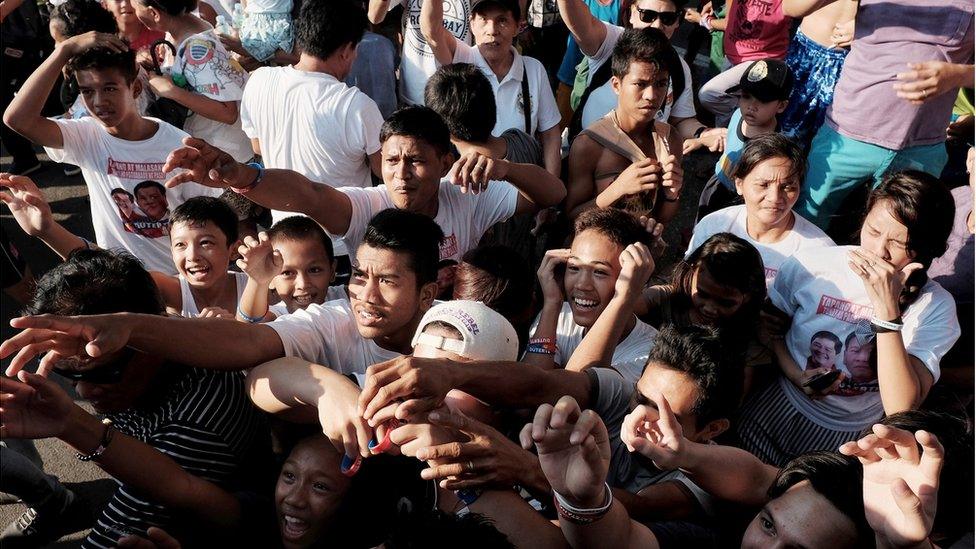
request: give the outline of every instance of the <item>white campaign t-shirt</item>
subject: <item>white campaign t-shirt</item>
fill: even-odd
[[[627,383],[636,383],[644,369],[658,332],[655,328],[638,319],[632,330],[615,348],[610,366],[622,375]],[[557,351],[553,361],[561,366],[565,366],[585,336],[585,329],[574,322],[571,306],[568,302],[564,302],[557,321],[556,334]],[[529,332],[534,333],[539,323],[538,315]]]
[[[381,348],[372,339],[365,339],[360,335],[349,301],[341,299],[320,305],[314,304],[305,309],[284,315],[267,324],[276,331],[282,341],[286,357],[298,357],[328,367],[342,374],[364,373],[369,366],[401,356],[401,354]]]
[[[347,288],[344,286],[330,286],[327,291],[326,297],[322,304],[337,300],[349,300]],[[269,311],[275,314],[276,317],[280,317],[285,315],[290,314],[284,301],[279,301],[279,302],[269,306]]]
[[[470,63],[480,68],[491,84],[495,95],[497,115],[493,135],[498,136],[510,128],[520,129],[531,135],[537,132],[543,132],[557,125],[561,118],[549,81],[545,68],[537,59],[520,55],[513,47],[514,60],[509,72],[500,82],[477,47],[457,42],[453,63]],[[522,96],[522,78],[527,76],[530,101],[530,116],[531,128],[525,128],[524,103]]]
[[[850,376],[838,392],[819,400],[812,400],[784,377],[780,381],[788,398],[799,411],[819,425],[837,431],[852,431],[865,428],[883,416],[883,407],[879,391],[876,363],[862,362],[853,375],[847,363],[848,337],[853,333],[856,340],[849,342],[853,348],[873,344],[874,338],[870,322],[874,311],[862,280],[848,267],[848,253],[853,246],[836,246],[801,250],[783,264],[769,293],[772,304],[793,317],[791,327],[786,336],[786,343],[793,360],[804,370],[812,354],[812,337],[823,331],[817,341],[823,361],[830,359],[821,349],[835,350],[833,365]],[[950,294],[935,282],[927,281],[915,302],[904,312],[902,335],[908,354],[917,357],[930,371],[935,381],[940,374],[939,361],[960,335],[955,305]]]
[[[696,116],[691,71],[684,59],[679,56],[684,76],[685,87],[675,101],[672,82],[669,82],[667,97],[661,109],[655,116],[656,120],[667,123],[671,117],[682,119]],[[584,129],[604,116],[617,106],[618,100],[617,96],[613,91],[610,80],[592,92],[584,106],[581,122]],[[613,50],[625,29],[605,22],[601,22],[607,30],[606,37],[598,50],[593,57],[588,57],[588,64],[587,87],[601,66],[610,60]]]
[[[223,102],[240,101],[243,95],[247,74],[238,62],[232,58],[218,38],[214,30],[195,34],[182,41],[177,48],[177,55],[170,68],[172,75],[183,75],[192,91],[214,100]],[[232,125],[207,118],[197,113],[191,113],[184,125],[185,131],[194,137],[200,138],[230,154],[237,161],[244,162],[254,156],[250,141],[243,132],[240,115]]]
[[[241,106],[242,127],[247,136],[259,140],[264,164],[266,168],[295,170],[313,181],[335,187],[368,187],[372,185],[368,156],[380,150],[379,133],[384,120],[374,101],[355,87],[350,87],[330,74],[300,71],[290,67],[262,67],[253,72],[244,90]],[[341,240],[334,239],[335,255],[344,255],[348,253]],[[272,210],[274,222],[294,214],[290,212]]]
[[[771,287],[781,265],[800,250],[816,247],[835,246],[834,242],[818,227],[799,215],[794,214],[795,221],[792,229],[780,241],[773,243],[762,243],[753,239],[746,230],[747,214],[746,205],[735,205],[714,212],[706,216],[695,226],[691,241],[685,255],[685,259],[710,237],[718,233],[727,232],[742,238],[758,249],[763,261],[767,290]]]
[[[484,192],[477,194],[461,192],[461,188],[441,179],[438,194],[438,210],[434,220],[441,228],[445,235],[440,247],[440,259],[460,260],[464,253],[477,246],[484,233],[494,224],[509,219],[515,212],[519,194],[515,187],[505,181],[491,181]],[[374,215],[385,209],[394,207],[385,185],[367,188],[340,188],[350,199],[352,204],[352,211],[349,228],[345,235],[332,235],[342,237],[352,254],[362,241],[368,224]]]
[[[75,120],[55,120],[63,136],[63,149],[45,147],[45,151],[53,161],[80,166],[87,187],[96,242],[102,249],[123,248],[141,260],[147,269],[175,275],[176,271],[170,251],[169,218],[172,211],[187,199],[196,196],[218,196],[222,191],[187,182],[169,190],[161,187],[169,175],[161,171],[168,154],[181,146],[186,133],[170,124],[149,117],[160,126],[151,138],[140,141],[129,141],[113,137],[95,118],[86,117]]]
[[[424,89],[429,78],[438,68],[435,58],[421,31],[420,22],[420,15],[423,0],[391,0],[387,9],[391,10],[400,5],[404,6],[402,22],[403,34],[402,58],[400,65],[400,91],[401,101],[409,105],[424,105]],[[444,26],[460,43],[472,44],[470,28],[471,11],[468,0],[443,0],[443,16]]]

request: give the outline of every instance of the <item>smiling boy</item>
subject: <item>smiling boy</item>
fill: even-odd
[[[114,35],[91,32],[63,41],[25,83],[4,114],[4,122],[18,133],[43,146],[52,160],[79,166],[82,170],[91,202],[91,215],[97,243],[103,248],[123,248],[142,260],[148,269],[175,275],[170,255],[166,210],[177,206],[191,196],[214,195],[214,191],[194,184],[179,189],[164,191],[159,183],[167,178],[163,168],[166,154],[179,145],[186,133],[162,121],[140,116],[136,101],[143,91],[141,82],[137,79],[136,54]],[[40,114],[45,102],[66,64],[75,77],[86,106],[92,116],[76,120],[50,120]],[[154,225],[145,231],[131,231],[131,220],[124,218],[112,197],[113,189],[121,189],[134,196],[137,202],[154,212],[146,215]],[[141,199],[135,187],[143,182]],[[152,181],[157,188],[147,188],[146,181]]]

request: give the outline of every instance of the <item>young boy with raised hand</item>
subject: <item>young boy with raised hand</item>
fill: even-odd
[[[167,153],[179,146],[186,133],[160,120],[140,116],[137,99],[144,90],[139,80],[134,51],[114,35],[90,32],[64,40],[25,83],[4,114],[4,123],[33,142],[43,146],[53,161],[80,166],[86,182],[91,203],[91,216],[98,245],[107,248],[124,248],[143,261],[147,268],[172,275],[177,273],[170,256],[167,221],[138,210],[123,212],[111,196],[114,189],[122,189],[134,196],[136,186],[145,181],[161,183],[168,175],[163,169]],[[50,120],[40,113],[65,64],[74,75],[91,117],[75,120]],[[192,184],[182,188],[165,191],[165,202],[169,208],[174,208],[190,197],[201,195],[215,196],[215,191]]]
[[[329,285],[335,280],[336,263],[331,240],[322,228],[312,219],[302,216],[290,216],[276,223],[267,233],[261,232],[257,239],[246,237],[239,250],[242,257],[237,263],[249,277],[237,311],[238,320],[249,322],[271,321],[278,317],[310,306],[340,299],[349,299],[345,287]],[[280,298],[279,302],[269,306],[269,289]]]
[[[777,117],[787,109],[794,82],[792,71],[784,62],[776,59],[763,59],[752,63],[742,77],[739,84],[728,89],[726,93],[738,95],[738,107],[731,115],[725,149],[716,164],[715,173],[706,184],[699,203],[698,220],[714,211],[733,204],[737,197],[733,172],[746,143],[753,138],[778,131],[779,125]],[[700,144],[686,145],[686,150],[699,148]]]
[[[231,208],[218,198],[200,196],[191,198],[179,206],[170,216],[171,261],[179,275],[151,270],[150,274],[158,287],[168,312],[186,317],[207,316],[231,317],[243,292],[247,278],[244,274],[227,271],[231,255],[238,242],[237,217]],[[7,204],[16,221],[28,235],[39,238],[65,260],[76,249],[93,247],[87,240],[71,233],[54,220],[49,206],[42,193],[29,177],[0,174],[0,185],[7,188],[8,192],[0,192],[0,200]]]

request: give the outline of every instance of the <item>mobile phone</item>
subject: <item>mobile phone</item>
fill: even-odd
[[[841,371],[836,369],[821,373],[812,377],[803,383],[803,387],[808,387],[815,391],[820,392],[830,387],[841,375]]]
[[[148,539],[148,534],[147,530],[141,529],[123,524],[116,523],[107,527],[108,532],[115,535],[119,538],[127,536],[137,536]]]

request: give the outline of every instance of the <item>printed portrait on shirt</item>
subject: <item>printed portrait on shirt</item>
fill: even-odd
[[[812,337],[810,343],[809,355],[807,359],[806,369],[827,368],[836,369],[836,360],[843,347],[842,342],[836,335],[828,331],[818,331]]]
[[[147,180],[139,183],[135,186],[132,193],[121,187],[116,188],[111,191],[112,198],[116,205],[125,231],[149,238],[161,238],[169,235],[169,220],[170,212],[165,187],[157,181]]]
[[[842,384],[837,393],[843,396],[853,396],[862,394],[869,391],[878,391],[876,340],[872,331],[855,330],[848,335],[844,343],[843,364],[848,376]]]

